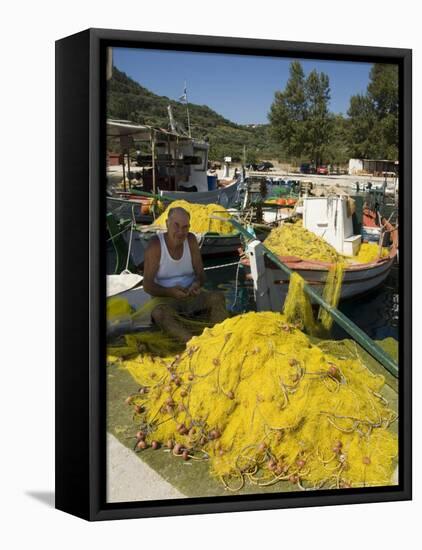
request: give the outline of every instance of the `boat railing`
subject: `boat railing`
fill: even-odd
[[[176,199],[167,196],[163,194],[164,195],[149,192],[132,189],[130,192],[130,195],[142,197],[150,198],[172,202]]]

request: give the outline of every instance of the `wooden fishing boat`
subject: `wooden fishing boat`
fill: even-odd
[[[378,211],[364,205],[362,212],[362,223],[361,230],[362,240],[366,242],[380,242],[380,240],[395,241],[397,244],[398,235],[397,228],[391,223],[389,219],[386,219],[378,213]]]
[[[149,240],[165,229],[154,225],[144,219],[150,208],[150,203],[140,202],[130,199],[122,199],[114,197],[107,197],[107,227],[109,234],[109,239],[107,255],[107,273],[119,273],[126,268],[138,271],[142,269],[145,249],[148,245]],[[239,232],[234,229],[231,233],[219,233],[210,231],[203,233],[194,233],[198,241],[203,259],[230,256],[237,256],[242,243]],[[263,226],[262,230],[257,227],[256,232],[258,239],[263,240],[268,233]],[[144,200],[148,197],[139,197]],[[232,212],[238,211],[228,210]]]
[[[126,269],[135,272],[142,272],[145,251],[150,239],[166,229],[147,225],[138,225],[128,216],[119,217],[116,213],[108,212],[106,220],[109,237],[107,243],[107,274],[114,274],[119,273]],[[242,245],[239,231],[233,230],[233,232],[226,234],[212,232],[200,233],[195,233],[201,253],[202,258],[206,260],[210,258],[234,256],[238,256],[238,251]],[[260,232],[257,236],[263,238]]]
[[[348,205],[345,197],[322,199],[305,199],[304,204],[304,226],[318,234],[336,248],[338,252],[347,256],[354,256],[359,248],[362,236],[351,234],[352,220],[347,213]],[[266,310],[281,311],[288,290],[289,276],[271,260],[272,255],[264,245],[257,240],[249,242],[242,260],[243,265],[251,267],[247,277],[253,280],[255,296],[258,310]],[[390,222],[384,220],[384,230],[391,238],[388,257],[380,257],[368,263],[347,262],[344,272],[340,300],[354,298],[375,289],[385,281],[396,259],[398,248],[397,232]],[[290,270],[299,274],[309,285],[322,294],[328,275],[331,263],[292,256],[276,256]]]
[[[133,182],[137,182],[135,188],[148,193],[171,200],[183,200],[200,204],[219,204],[227,208],[233,205],[238,199],[238,179],[222,187],[217,187],[217,179],[213,176],[208,176],[208,159],[209,143],[179,132],[175,126],[171,130],[136,124],[129,121],[107,120],[107,139],[122,151],[128,162],[128,175],[125,174],[125,162],[122,163],[122,171],[119,167],[108,170],[109,190],[116,197],[130,198],[141,205],[146,203],[140,197],[130,197]],[[135,142],[149,148],[149,155],[137,155],[138,172],[133,171],[134,177],[130,178],[130,151],[135,149]],[[123,178],[123,187],[115,186]]]
[[[241,260],[243,265],[250,267],[250,274],[247,274],[247,278],[252,279],[254,284],[255,295],[258,311],[264,310],[281,311],[288,289],[289,279],[285,272],[278,268],[265,253],[266,249],[259,241],[252,241],[247,248],[248,257]],[[340,297],[341,300],[353,298],[366,293],[380,286],[386,279],[395,261],[396,250],[394,247],[388,257],[379,259],[373,262],[364,264],[350,264],[345,268]],[[295,257],[287,257],[279,256],[280,261],[292,271],[298,273],[309,285],[322,294],[331,264],[324,262],[305,260]]]
[[[145,192],[145,196],[137,195],[132,192],[127,192],[121,191],[115,192],[113,197],[108,197],[108,203],[114,203],[116,207],[120,206],[125,202],[127,206],[125,210],[131,214],[137,222],[143,224],[152,224],[154,220],[153,206],[159,201],[165,206],[169,205],[172,201],[181,200],[197,204],[216,204],[227,207],[238,202],[238,182],[234,182],[224,189],[217,189],[212,191],[191,193],[178,191],[174,192],[168,192],[160,194],[155,197],[149,196]]]

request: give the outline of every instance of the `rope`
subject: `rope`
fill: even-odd
[[[222,264],[217,266],[213,266],[205,267],[204,270],[210,270],[222,268],[236,265],[240,266],[240,262],[236,261],[237,262],[234,262],[226,264]]]
[[[237,301],[238,281],[239,273],[239,269],[241,265],[241,261],[240,260],[237,264],[236,276],[235,281],[235,295],[234,300],[231,307],[232,311]]]
[[[233,309],[237,301],[238,285],[239,273],[239,269],[241,265],[241,261],[235,261],[237,262],[233,262],[226,264],[221,264],[223,265],[205,267],[204,270],[210,270],[222,268],[237,265],[236,275],[235,282],[235,297],[233,302],[231,306],[231,309]]]
[[[130,258],[131,253],[132,239],[134,227],[134,225],[135,224],[131,223],[130,236],[129,238],[128,251],[125,269],[124,271],[126,272],[129,271],[128,269]]]
[[[130,227],[132,227],[132,222],[128,224],[127,225],[123,230],[116,234],[111,236],[107,239],[107,242],[115,240],[116,238],[126,232],[129,228]]]
[[[202,234],[200,234],[200,238],[198,242],[198,246],[201,250],[204,243],[205,239],[205,235],[207,234],[204,233]]]
[[[128,269],[130,258],[131,252],[132,240],[134,228],[136,228],[136,221],[134,211],[134,205],[132,205],[132,216],[129,241],[128,247],[128,251],[125,269],[124,272],[128,272],[130,270]]]

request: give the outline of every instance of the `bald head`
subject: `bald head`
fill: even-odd
[[[190,215],[188,211],[181,207],[172,207],[174,208],[170,208],[168,214],[167,218],[169,219],[175,217],[181,217],[185,216],[189,221],[190,219]]]
[[[189,232],[190,222],[190,214],[184,209],[180,207],[169,208],[169,210],[166,223],[167,227],[167,231],[168,237],[173,244],[178,245],[184,242],[187,237]]]

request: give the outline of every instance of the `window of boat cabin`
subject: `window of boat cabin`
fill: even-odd
[[[193,150],[193,155],[199,159],[201,159],[201,162],[195,163],[193,166],[194,170],[198,171],[202,171],[206,170],[207,166],[207,150],[198,147],[194,147]]]

